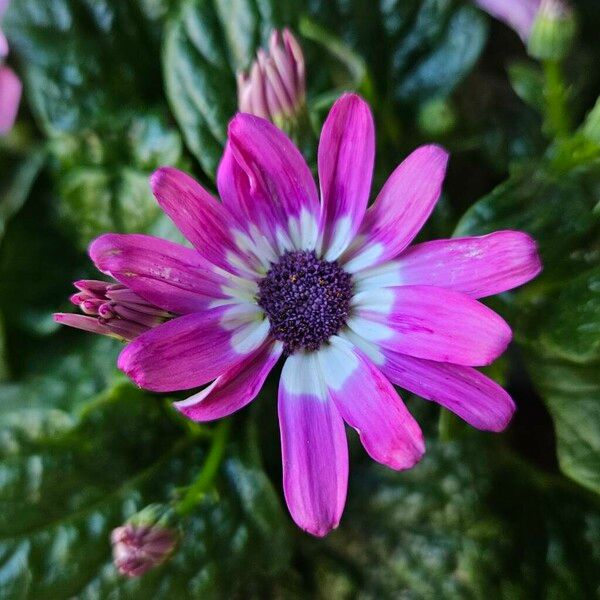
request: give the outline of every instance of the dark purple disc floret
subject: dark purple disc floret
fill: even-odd
[[[330,262],[318,259],[314,252],[304,251],[286,252],[259,283],[258,304],[263,308],[269,320],[271,333],[274,338],[284,343],[284,351],[289,355],[301,349],[312,351],[316,350],[333,335],[337,334],[345,324],[349,314],[353,285],[351,275],[344,271],[337,262]]]

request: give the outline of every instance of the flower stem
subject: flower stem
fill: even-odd
[[[221,464],[225,451],[230,429],[230,421],[222,421],[216,427],[210,448],[202,469],[195,481],[191,484],[181,501],[176,504],[176,510],[179,514],[184,515],[188,514],[196,505],[212,484]]]
[[[568,96],[561,61],[557,60],[547,60],[543,62],[543,69],[545,82],[544,87],[544,95],[546,103],[545,126],[547,133],[553,137],[563,138],[569,135],[571,126],[567,100]]]

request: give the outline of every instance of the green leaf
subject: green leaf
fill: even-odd
[[[248,67],[258,47],[267,41],[271,29],[289,23],[292,3],[282,3],[271,0],[237,0],[233,3],[220,0],[184,0],[179,9],[171,19],[166,29],[163,53],[163,66],[167,95],[188,147],[208,174],[214,175],[225,142],[227,123],[236,111],[237,103],[235,72]]]
[[[541,113],[544,109],[545,103],[543,89],[544,91],[544,84],[543,75],[538,65],[524,62],[515,62],[509,66],[508,73],[512,87],[517,95],[528,105]]]
[[[158,40],[153,27],[144,16],[136,0],[98,0],[57,0],[48,3],[35,0],[15,0],[10,6],[2,24],[11,42],[11,49],[20,59],[26,86],[26,97],[38,123],[49,137],[64,133],[75,133],[104,121],[108,115],[127,106],[134,107],[141,97],[153,97],[155,84],[160,81],[157,70]],[[145,51],[131,51],[135,48]]]
[[[56,197],[50,197],[43,190],[45,182],[41,181],[35,188],[28,202],[10,222],[0,246],[0,310],[4,315],[7,327],[17,327],[44,335],[54,330],[50,316],[67,297],[73,280],[79,277],[83,257],[74,252],[73,247],[57,227],[53,214]]]
[[[86,131],[78,136],[63,136],[52,145],[54,153],[59,162],[59,189],[62,200],[60,211],[66,229],[75,237],[80,247],[84,250],[93,238],[108,231],[132,232],[144,232],[149,230],[162,213],[151,192],[148,177],[153,170],[162,165],[176,165],[181,160],[182,144],[179,135],[167,126],[159,115],[150,113],[142,115],[121,115],[122,128],[113,130]],[[117,115],[111,127],[117,127]]]
[[[7,224],[11,217],[19,211],[27,199],[35,180],[44,164],[46,157],[44,150],[39,149],[22,156],[16,156],[4,152],[0,153],[0,172],[2,172],[2,179],[0,183],[0,241],[2,240]]]
[[[517,296],[518,306],[508,303],[505,309],[514,310],[515,339],[526,347],[529,371],[534,382],[554,420],[560,466],[565,474],[598,492],[600,477],[600,457],[598,443],[600,436],[600,397],[595,376],[600,360],[600,273],[597,264],[600,217],[596,208],[600,177],[600,167],[593,161],[565,171],[558,170],[551,158],[536,166],[530,166],[514,173],[510,179],[472,207],[464,216],[458,226],[455,235],[471,235],[487,233],[499,229],[522,229],[532,234],[539,244],[544,266],[544,274]]]
[[[481,14],[473,7],[465,6],[460,8],[450,17],[446,29],[436,44],[425,57],[421,59],[395,82],[395,96],[400,100],[405,102],[420,103],[434,97],[447,97],[474,66],[482,51],[487,38],[487,25]]]
[[[421,463],[410,471],[398,474],[369,463],[353,470],[348,504],[340,529],[324,541],[328,551],[320,553],[316,543],[309,551],[317,562],[318,586],[324,597],[394,598],[405,594],[407,598],[475,598],[592,597],[599,582],[595,561],[600,549],[600,520],[596,505],[551,479],[537,482],[528,467],[511,459],[486,436],[475,434],[463,442],[443,443],[428,440],[428,451]]]
[[[30,0],[16,0],[7,15],[7,31],[22,62],[29,102],[39,124],[52,141],[51,147],[61,200],[60,213],[64,220],[66,229],[83,250],[95,236],[108,230],[127,232],[146,232],[161,212],[150,191],[147,179],[152,170],[163,164],[177,165],[181,161],[182,144],[179,134],[168,124],[165,106],[161,104],[158,41],[153,20],[145,16],[137,0],[92,2],[82,0],[41,3]]]
[[[529,369],[535,384],[541,393],[554,421],[557,440],[557,450],[561,471],[582,485],[600,494],[600,361],[594,363],[579,365],[560,360],[547,358],[533,354],[528,355]]]
[[[114,341],[101,339],[87,353],[78,349],[57,359],[45,375],[35,375],[21,383],[0,385],[0,584],[3,598],[35,597],[41,599],[69,598],[182,598],[209,597],[249,592],[287,571],[290,557],[287,518],[283,512],[280,501],[258,460],[256,448],[243,437],[230,447],[212,492],[180,523],[182,538],[173,558],[164,566],[138,580],[128,580],[118,575],[111,562],[110,531],[150,502],[169,502],[176,492],[192,480],[202,469],[205,442],[183,433],[177,420],[171,418],[163,402],[123,382],[108,390],[104,389],[114,374]]]
[[[600,361],[600,266],[562,284],[554,294],[546,296],[535,304],[535,314],[524,320],[524,341],[535,348],[543,355],[570,361],[580,364]]]

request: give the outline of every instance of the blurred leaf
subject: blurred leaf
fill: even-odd
[[[0,246],[0,310],[4,315],[7,327],[16,327],[45,334],[54,329],[50,316],[65,299],[75,276],[81,268],[82,258],[59,230],[52,214],[55,199],[42,190],[48,182],[40,181],[26,204],[10,222]]]
[[[353,472],[348,506],[339,530],[325,541],[330,551],[320,558],[319,581],[320,597],[380,599],[401,597],[458,599],[467,598],[592,598],[600,581],[595,565],[600,551],[600,513],[595,505],[561,489],[532,485],[531,474],[518,463],[496,464],[502,450],[496,447],[488,453],[483,450],[491,442],[477,434],[462,443],[429,442],[426,457],[410,472],[396,473],[371,464]]]
[[[184,0],[176,14],[172,17],[166,31],[163,55],[163,68],[168,98],[188,146],[208,174],[214,175],[226,137],[226,126],[238,107],[234,72],[248,67],[258,47],[267,42],[271,29],[289,23],[293,15],[293,3],[284,3],[273,0],[238,0],[229,3],[222,0]]]
[[[154,97],[160,81],[160,75],[157,69],[158,37],[152,26],[144,16],[137,0],[54,0],[50,3],[36,0],[13,0],[2,24],[11,42],[11,49],[19,55],[26,84],[26,97],[39,124],[48,136],[66,133],[75,133],[103,122],[110,113],[119,111],[125,106],[143,107],[139,100],[145,96]],[[131,51],[135,48],[144,51]]]
[[[375,76],[378,91],[404,103],[418,104],[435,96],[444,97],[451,93],[473,67],[482,50],[487,37],[487,23],[477,9],[449,0],[380,0],[376,2],[369,0],[355,0],[348,2],[341,0],[315,0],[311,5],[311,13],[344,39],[352,48],[365,58],[370,70]]]
[[[27,199],[36,178],[44,164],[46,156],[44,150],[38,149],[24,156],[14,156],[4,152],[0,153],[0,170],[2,177],[0,184],[0,242],[4,234],[6,226],[10,218],[19,211]]]
[[[598,268],[600,253],[600,216],[596,208],[600,179],[600,167],[593,161],[565,172],[556,170],[551,162],[522,169],[468,211],[457,227],[455,235],[476,235],[499,229],[522,229],[532,234],[539,244],[544,266],[544,274],[518,295],[520,311],[514,315],[515,338],[527,348],[529,372],[554,420],[556,431],[560,466],[565,473],[583,485],[599,491],[600,471],[600,397],[596,375],[600,361],[600,272]]]
[[[530,372],[537,387],[540,391],[553,418],[557,437],[557,451],[561,470],[576,481],[599,494],[600,492],[600,362],[580,365],[554,359],[546,359],[531,353],[529,357]]]
[[[39,124],[52,141],[51,146],[62,204],[60,208],[68,232],[83,249],[96,236],[108,230],[127,232],[145,232],[157,218],[160,211],[150,191],[147,178],[151,171],[161,164],[177,165],[181,159],[182,145],[179,133],[170,128],[165,117],[166,108],[160,105],[160,77],[157,33],[153,22],[145,16],[137,0],[92,2],[81,0],[41,3],[34,0],[17,0],[11,4],[6,27],[14,47],[21,57],[29,102]]]
[[[150,502],[167,502],[178,486],[186,485],[201,468],[203,454],[196,439],[184,436],[168,415],[160,401],[124,383],[96,398],[88,396],[76,414],[65,410],[71,390],[67,384],[46,407],[31,399],[32,385],[26,383],[20,386],[0,387],[0,499],[3,509],[0,518],[0,582],[3,598],[134,598],[178,598],[217,597],[244,591],[245,597],[268,578],[280,574],[287,568],[290,555],[286,520],[273,488],[253,456],[243,444],[232,447],[217,481],[217,496],[211,494],[181,523],[183,539],[173,558],[165,566],[138,580],[127,580],[118,575],[111,563],[109,537],[111,529]],[[21,407],[15,402],[20,389]],[[80,382],[87,377],[79,371]]]
[[[545,104],[543,92],[544,88],[543,74],[537,64],[521,62],[515,62],[509,66],[508,72],[511,84],[515,92],[525,103],[539,112],[543,111]]]
[[[133,232],[147,232],[162,213],[151,191],[147,175],[161,165],[177,165],[180,159],[182,148],[181,139],[177,133],[165,125],[164,120],[154,113],[136,116],[128,115],[123,120],[122,129],[112,131],[84,132],[79,136],[62,137],[53,144],[54,154],[60,162],[59,187],[62,203],[60,211],[68,231],[77,238],[80,247],[84,249],[93,238],[108,231]]]

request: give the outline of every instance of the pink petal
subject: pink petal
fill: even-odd
[[[287,234],[288,240],[282,240],[282,245],[288,244],[297,249],[313,249],[316,243],[319,206],[317,190],[310,170],[301,154],[285,134],[268,121],[249,114],[238,114],[229,124],[229,145],[240,170],[232,172],[234,177],[244,179],[236,187],[237,193],[245,195],[242,201],[253,223],[260,228],[266,228],[263,234],[273,236],[273,232],[279,231],[278,238]]]
[[[393,469],[402,470],[412,468],[424,455],[425,447],[421,430],[388,380],[361,352],[345,340],[335,336],[331,341],[331,345],[319,352],[322,372],[328,388],[328,392],[344,420],[358,432],[364,448],[373,459]]]
[[[363,220],[370,193],[375,153],[375,135],[373,118],[368,104],[355,94],[344,94],[333,106],[324,124],[321,134],[318,153],[318,166],[322,197],[321,229],[323,252],[327,260],[336,260],[344,251],[353,239]]]
[[[386,261],[398,255],[412,241],[428,218],[440,196],[449,154],[439,146],[430,145],[418,148],[399,165],[384,185],[374,204],[367,212],[360,230],[359,244],[348,253],[346,267],[351,273]]]
[[[245,256],[235,243],[234,232],[242,229],[226,208],[218,202],[215,198],[190,176],[174,168],[162,167],[153,173],[150,180],[152,189],[161,207],[202,256],[212,263],[230,272],[239,272],[239,262],[246,270],[250,269]],[[233,255],[237,260],[231,261]]]
[[[53,316],[53,320],[58,323],[64,325],[92,333],[111,336],[115,334],[114,329],[106,325],[101,324],[96,317],[87,316],[79,314],[65,313],[55,313]]]
[[[473,368],[430,361],[399,354],[391,351],[384,351],[385,364],[380,367],[391,382],[424,398],[438,403],[459,416],[471,425],[479,429],[498,432],[504,430],[510,421],[515,410],[514,403],[506,391],[492,380]]]
[[[184,314],[205,309],[214,299],[229,297],[222,290],[227,284],[228,278],[223,274],[217,274],[213,265],[200,256],[196,251],[155,237],[136,234],[123,235],[119,234],[106,234],[93,241],[89,250],[90,255],[99,270],[111,276],[130,288],[147,301],[168,311],[178,314]]]
[[[264,345],[253,353],[244,358],[237,364],[221,375],[207,388],[185,400],[174,403],[175,407],[188,418],[198,422],[203,422],[218,419],[229,415],[244,407],[256,397],[269,373],[281,355],[283,346],[279,343]]]
[[[284,489],[286,501],[292,517],[299,527],[316,536],[323,536],[338,526],[345,504],[348,473],[348,452],[344,424],[334,404],[328,401],[314,353],[306,355],[297,353],[288,358],[284,365],[280,382],[278,407],[281,436]]]
[[[268,334],[268,323],[262,322],[231,325],[229,321],[231,313],[240,307],[224,306],[198,313],[186,315],[167,322],[138,337],[121,352],[117,365],[140,387],[159,392],[189,389],[203,385],[216,378],[238,363],[241,358],[261,346]]]
[[[527,41],[537,13],[542,0],[474,0],[478,5],[492,16],[504,22],[519,34],[523,41]]]
[[[22,85],[20,80],[14,72],[7,66],[0,66],[0,135],[6,134],[13,126],[17,116],[22,89]]]
[[[440,362],[447,362],[469,366],[481,366],[492,363],[506,348],[511,339],[511,329],[501,317],[481,303],[461,293],[431,286],[404,286],[359,293],[354,298],[356,315],[349,320],[348,324],[357,334],[370,341],[397,352]]]
[[[488,296],[509,290],[525,283],[540,273],[542,266],[535,241],[527,234],[516,231],[500,231],[482,237],[462,238],[432,241],[412,246],[398,258],[399,277],[404,285],[422,284],[449,288],[477,298]]]

